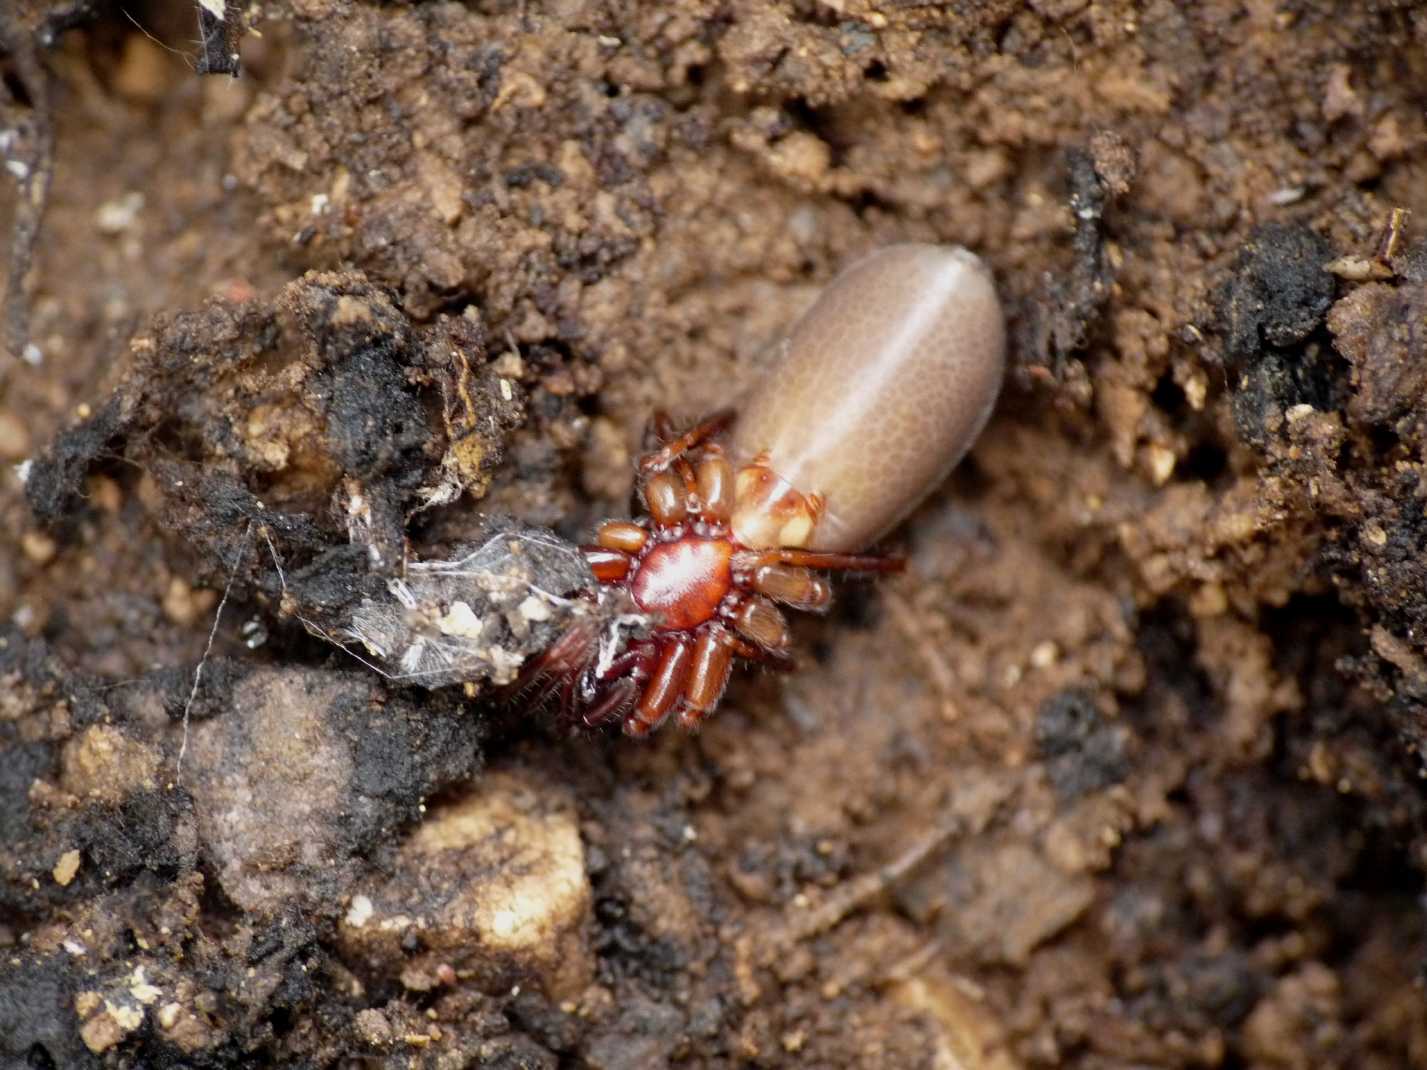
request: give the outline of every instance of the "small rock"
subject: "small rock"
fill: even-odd
[[[11,462],[17,462],[28,456],[31,450],[32,442],[29,430],[17,415],[7,410],[0,410],[0,459]]]
[[[57,552],[57,545],[51,537],[39,532],[26,532],[21,538],[21,545],[26,557],[35,564],[43,566],[53,560]]]
[[[382,1048],[389,1046],[394,1041],[394,1032],[390,1023],[384,1014],[379,1009],[364,1009],[355,1016],[354,1023],[358,1034],[364,1043],[371,1047]]]
[[[468,970],[495,988],[508,984],[510,978],[534,973],[552,998],[574,997],[583,991],[593,974],[593,961],[584,934],[592,899],[573,802],[565,791],[523,770],[488,774],[472,794],[434,810],[402,848],[395,878],[384,887],[353,898],[340,932],[345,943],[391,975],[414,979],[420,988],[454,968]],[[402,946],[407,933],[418,933],[426,952],[413,958]]]
[[[84,1021],[79,1030],[81,1038],[90,1051],[98,1055],[119,1043],[143,1023],[144,1013],[141,1008],[103,998],[99,993],[90,991],[81,993],[75,999],[75,1010]]]
[[[68,886],[76,875],[80,864],[80,851],[72,848],[61,855],[52,872],[54,880],[61,886]]]
[[[131,738],[112,725],[96,724],[67,742],[61,755],[61,787],[80,798],[95,798],[106,803],[118,803],[135,791],[154,789],[161,759],[155,750]]]

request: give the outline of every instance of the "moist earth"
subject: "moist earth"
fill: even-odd
[[[1427,1067],[1422,990],[1427,720],[1427,362],[1427,118],[1427,8],[1413,2],[1036,0],[914,5],[883,0],[405,3],[292,0],[228,6],[16,0],[0,8],[0,222],[6,231],[0,397],[0,1067],[61,1067],[1136,1067]],[[887,544],[908,558],[904,576],[841,586],[831,614],[797,621],[798,673],[741,673],[704,731],[636,742],[570,729],[542,700],[541,656],[590,617],[575,546],[602,517],[630,515],[633,465],[656,407],[690,421],[757,389],[774,341],[843,264],[900,239],[964,244],[989,261],[1007,306],[1011,371],[997,413],[971,456]]]

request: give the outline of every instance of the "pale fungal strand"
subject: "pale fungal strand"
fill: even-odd
[[[861,550],[894,527],[942,481],[971,446],[991,414],[1003,378],[1005,342],[1003,315],[990,272],[977,256],[960,247],[904,243],[883,248],[854,263],[833,280],[782,341],[776,364],[742,405],[729,450],[740,467],[732,530],[742,545],[757,548],[783,546],[842,552]]]

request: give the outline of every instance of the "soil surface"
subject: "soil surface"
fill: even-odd
[[[22,1067],[1078,1067],[1427,1067],[1423,994],[1427,649],[1427,7],[1402,0],[990,0],[932,6],[889,0],[519,0],[471,4],[277,0],[197,16],[182,3],[12,0],[0,7],[0,221],[5,231],[0,463],[0,1067]],[[572,546],[602,517],[629,515],[634,458],[655,407],[689,421],[756,389],[770,345],[841,266],[869,248],[904,239],[966,244],[993,265],[1007,306],[1012,370],[995,418],[968,460],[892,540],[910,567],[887,581],[841,584],[834,612],[797,621],[800,672],[741,674],[702,733],[575,734],[509,683],[574,625]],[[437,640],[463,638],[459,665]]]

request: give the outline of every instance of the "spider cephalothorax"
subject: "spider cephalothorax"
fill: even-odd
[[[598,581],[606,587],[623,587],[636,609],[653,623],[651,635],[631,640],[620,655],[585,667],[576,686],[585,723],[598,724],[619,718],[627,734],[641,736],[658,727],[672,712],[685,727],[694,727],[715,708],[737,658],[787,665],[789,650],[788,624],[775,603],[810,611],[825,610],[831,598],[830,586],[812,568],[887,572],[902,567],[897,559],[809,551],[801,548],[815,529],[824,505],[817,495],[804,496],[777,478],[759,456],[737,469],[711,439],[732,421],[732,412],[721,412],[682,435],[673,434],[666,416],[656,416],[655,429],[664,445],[640,459],[641,496],[649,515],[640,521],[609,520],[597,529],[595,544],[583,548]]]

